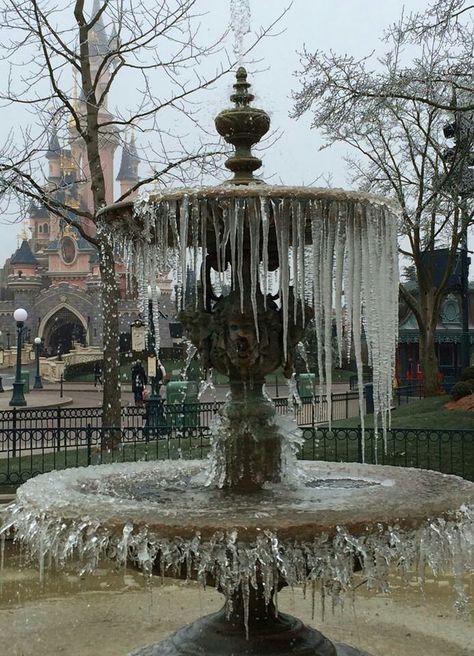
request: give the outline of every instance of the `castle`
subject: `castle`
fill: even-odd
[[[28,311],[28,318],[25,325],[25,341],[31,341],[37,336],[42,337],[44,354],[52,356],[68,352],[77,345],[102,347],[102,328],[99,260],[96,248],[64,220],[48,210],[44,205],[31,202],[26,215],[18,249],[5,263],[0,272],[0,347],[7,349],[15,344],[15,324],[12,313],[20,306]],[[46,156],[48,168],[46,186],[58,200],[67,201],[68,207],[92,210],[92,198],[84,142],[78,136],[73,122],[70,122],[66,144],[61,144],[55,127],[50,131]],[[118,171],[116,175],[114,161],[119,153],[120,136],[114,128],[102,140],[100,156],[105,179],[107,203],[112,203],[117,196],[114,188],[119,186],[121,196],[137,183],[139,161],[134,136],[124,138]],[[124,267],[117,263],[120,294],[119,315],[122,351],[130,349],[130,325],[139,317],[136,299],[126,286]],[[90,44],[92,73],[96,72],[103,57],[110,49],[113,37],[108,37],[101,18],[95,25]],[[162,293],[160,304],[160,316],[166,325],[170,306],[171,282],[166,278],[160,278],[159,283]],[[74,215],[75,220],[79,220],[86,234],[93,236],[95,228],[93,224]],[[168,326],[164,325],[162,331],[164,347],[171,345]],[[85,98],[76,93],[73,102],[79,113]],[[104,72],[98,85],[104,89],[109,77]],[[103,119],[110,115],[105,103],[100,111]]]

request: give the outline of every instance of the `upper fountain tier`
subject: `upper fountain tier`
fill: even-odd
[[[340,365],[353,344],[362,388],[361,325],[365,325],[365,339],[374,370],[374,396],[376,413],[390,408],[398,314],[398,287],[397,206],[389,200],[371,194],[331,189],[266,185],[252,175],[262,162],[251,154],[251,147],[267,132],[270,122],[265,111],[250,107],[251,95],[244,68],[239,68],[231,99],[236,106],[222,111],[216,118],[217,130],[236,149],[225,165],[234,172],[234,178],[219,186],[168,190],[133,202],[115,204],[104,209],[101,216],[109,226],[115,252],[120,253],[141,285],[142,307],[146,315],[146,286],[157,274],[173,267],[183,310],[189,267],[194,268],[200,294],[193,312],[201,311],[201,318],[190,317],[186,327],[191,340],[202,354],[205,366],[212,366],[235,380],[256,383],[280,366],[290,376],[292,369],[291,356],[309,318],[313,313],[318,355],[318,373],[321,381],[331,384],[333,328],[335,324]],[[217,329],[224,304],[229,305],[233,302],[232,313],[240,326],[254,324],[255,343],[261,343],[253,363],[249,354],[243,367],[242,351],[237,354],[242,364],[229,372],[227,360],[220,365],[216,353],[229,353],[226,327],[223,333]],[[279,344],[270,349],[264,338],[270,312],[277,328],[273,333]],[[219,298],[220,290],[213,269],[232,292],[230,301]],[[269,285],[269,271],[277,271],[276,285]],[[274,357],[263,362],[264,350],[273,352]]]

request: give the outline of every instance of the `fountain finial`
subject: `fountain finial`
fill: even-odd
[[[235,103],[235,107],[221,111],[215,119],[216,130],[224,139],[235,147],[235,154],[226,161],[225,166],[233,172],[235,176],[227,183],[235,185],[262,184],[261,180],[254,177],[253,172],[261,167],[262,161],[258,158],[252,155],[251,147],[258,142],[268,132],[270,125],[270,118],[264,110],[249,106],[254,99],[254,95],[248,91],[251,85],[247,81],[247,70],[243,67],[239,67],[236,73],[236,81],[233,86],[234,92],[230,97],[231,101]]]

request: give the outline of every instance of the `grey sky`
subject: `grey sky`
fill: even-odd
[[[400,17],[404,1],[398,0],[341,0],[295,0],[281,22],[280,35],[262,40],[253,55],[259,62],[248,66],[256,99],[255,104],[267,110],[272,120],[272,128],[281,130],[282,134],[278,142],[262,154],[264,162],[263,177],[275,183],[294,184],[312,183],[319,175],[331,175],[334,186],[345,186],[343,150],[338,148],[317,152],[321,142],[316,131],[309,129],[309,116],[296,121],[287,117],[292,106],[291,90],[298,85],[294,73],[299,67],[298,51],[305,44],[309,50],[332,48],[337,51],[358,55],[368,54],[374,49],[382,52],[386,46],[379,41],[383,28]],[[203,19],[204,32],[208,31],[210,39],[223,30],[230,20],[229,0],[201,0],[200,5],[207,14]],[[252,30],[266,24],[289,5],[289,0],[251,0]],[[21,224],[10,225],[3,217],[0,224],[0,262],[13,253],[16,247]],[[218,84],[208,99],[209,129],[216,113],[229,104],[228,98],[232,81],[230,77]],[[17,112],[2,109],[2,120],[0,124],[0,142],[4,139],[10,127],[19,120]],[[420,10],[427,6],[427,0],[410,0],[409,10]],[[223,170],[222,180],[228,174]],[[229,36],[229,48],[233,45]]]

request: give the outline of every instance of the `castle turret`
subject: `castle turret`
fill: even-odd
[[[29,220],[32,237],[30,247],[33,253],[37,253],[42,251],[46,247],[49,242],[50,236],[50,217],[49,212],[45,205],[33,200],[30,203],[28,210]]]
[[[46,153],[46,157],[49,163],[49,178],[55,178],[59,176],[59,164],[61,153],[61,149],[60,145],[57,130],[55,125],[50,132],[48,142],[48,148]]]
[[[120,195],[124,195],[139,179],[138,174],[138,170],[139,160],[135,143],[135,138],[132,133],[129,143],[125,142],[122,153],[120,168],[116,178],[116,180],[120,182]]]
[[[22,241],[19,247],[10,260],[10,266],[12,273],[8,276],[7,283],[7,287],[13,294],[14,302],[15,306],[24,307],[30,314],[30,309],[34,304],[36,296],[43,285],[42,278],[39,269],[39,262],[33,253],[26,237],[26,232],[22,237]]]

